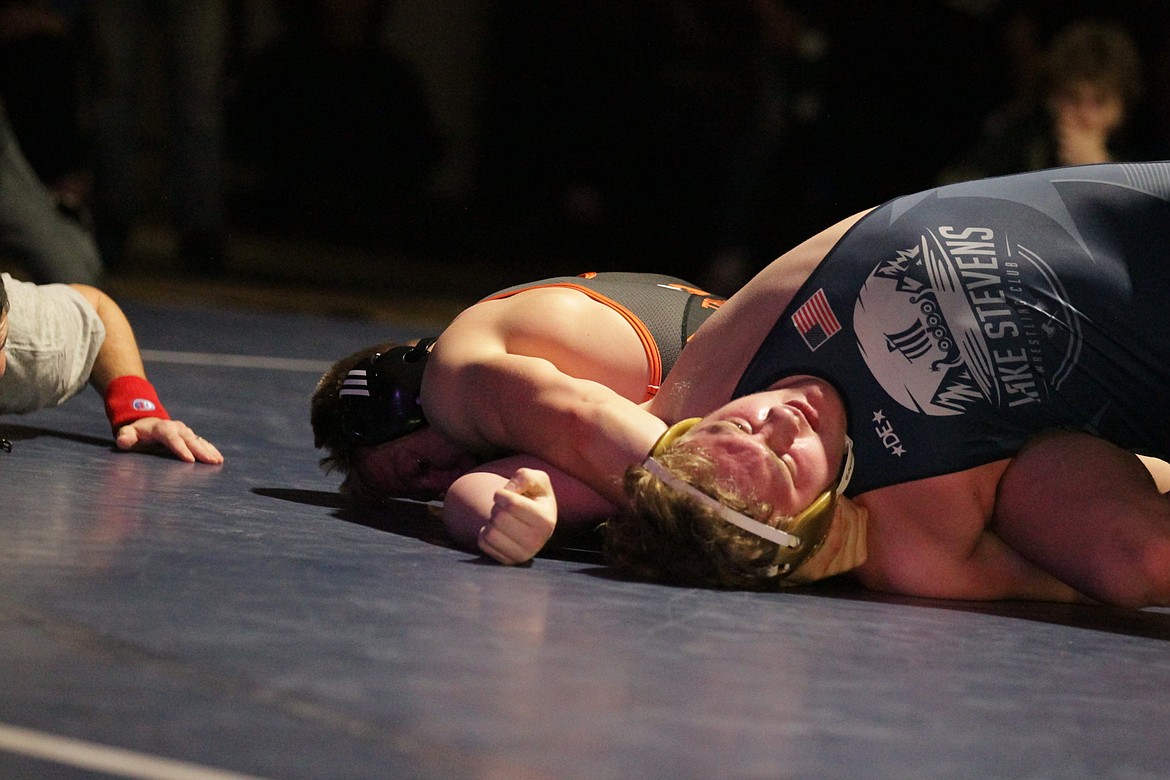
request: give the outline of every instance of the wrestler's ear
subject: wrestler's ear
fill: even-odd
[[[868,510],[843,496],[837,498],[828,536],[821,549],[783,581],[784,585],[794,586],[812,582],[849,571],[864,563],[867,556],[867,543]]]

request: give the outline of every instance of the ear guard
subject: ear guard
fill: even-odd
[[[837,497],[844,492],[852,475],[854,463],[852,441],[846,436],[846,450],[838,477],[806,508],[794,516],[779,519],[778,524],[790,529],[785,531],[735,511],[683,480],[660,464],[655,457],[700,422],[701,418],[689,418],[673,425],[658,439],[643,465],[652,474],[674,489],[684,493],[715,512],[720,518],[752,534],[773,542],[782,548],[778,563],[785,574],[792,572],[821,546],[829,531],[836,508]]]
[[[436,338],[422,339],[413,347],[401,346],[360,361],[347,374],[338,393],[341,410],[341,425],[344,434],[352,444],[371,446],[395,439],[424,427],[427,423],[421,404],[421,385],[430,348]]]

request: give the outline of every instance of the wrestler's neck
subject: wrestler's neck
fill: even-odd
[[[787,578],[786,585],[802,585],[855,570],[864,565],[868,557],[868,511],[843,497],[839,500],[829,531],[820,547]]]

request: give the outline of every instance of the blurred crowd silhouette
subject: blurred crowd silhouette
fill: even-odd
[[[238,236],[268,236],[427,255],[457,271],[469,265],[498,269],[501,284],[513,282],[508,269],[662,271],[690,278],[726,294],[784,249],[845,215],[903,193],[959,178],[1090,160],[1170,158],[1170,6],[1161,0],[887,0],[460,0],[0,0],[0,122],[44,190],[28,196],[0,171],[0,255],[24,264],[43,281],[83,271],[36,264],[36,232],[26,224],[59,222],[91,234],[107,273],[126,273],[128,237],[143,221],[167,224],[174,238],[175,273],[231,277]],[[52,207],[8,213],[5,203],[37,198]]]

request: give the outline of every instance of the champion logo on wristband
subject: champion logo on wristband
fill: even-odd
[[[157,393],[151,384],[145,378],[132,375],[126,375],[112,380],[106,388],[105,395],[105,404],[107,417],[115,431],[122,426],[146,417],[169,419],[167,412],[159,400]]]

